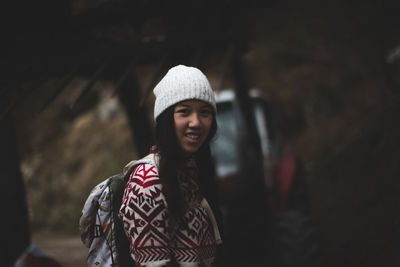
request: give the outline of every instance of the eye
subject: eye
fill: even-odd
[[[202,109],[200,112],[201,115],[204,116],[210,116],[212,114],[211,110],[207,108],[208,109]]]
[[[178,113],[182,115],[189,115],[190,111],[188,108],[178,108],[176,111],[176,113]]]

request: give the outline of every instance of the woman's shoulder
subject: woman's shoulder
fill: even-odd
[[[133,171],[128,180],[125,187],[126,195],[134,194],[134,196],[145,195],[152,195],[153,191],[157,192],[161,192],[162,188],[162,185],[158,175],[158,171],[153,165],[144,163],[137,166],[137,168]]]
[[[153,186],[161,184],[159,180],[158,171],[157,165],[152,163],[153,162],[144,162],[136,164],[134,169],[130,176],[128,183],[130,183],[143,188],[147,188]]]
[[[132,172],[131,177],[134,176],[139,176],[143,178],[149,178],[157,176],[158,178],[158,170],[157,165],[150,163],[139,163]]]
[[[126,164],[123,170],[124,176],[128,172],[132,173],[134,170],[138,168],[138,166],[143,165],[152,165],[156,167],[157,168],[159,160],[159,155],[154,153],[151,153],[146,156],[142,158],[137,160],[133,160]]]

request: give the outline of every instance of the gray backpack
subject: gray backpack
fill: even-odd
[[[156,165],[155,154],[149,154],[148,156],[136,161],[132,161],[126,165],[123,172],[119,174],[113,175],[94,187],[90,193],[84,205],[80,219],[79,226],[82,241],[89,249],[87,260],[87,266],[94,266],[98,267],[105,266],[110,267],[123,266],[136,266],[129,252],[129,242],[124,232],[122,223],[118,216],[126,184],[130,175],[139,164],[149,164]]]

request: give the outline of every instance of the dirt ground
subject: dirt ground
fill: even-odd
[[[64,267],[69,267],[86,266],[86,258],[88,250],[83,244],[79,236],[67,236],[57,235],[46,233],[38,233],[32,236],[32,243],[40,248],[44,253],[58,262]]]

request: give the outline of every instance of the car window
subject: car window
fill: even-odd
[[[218,103],[217,110],[218,108],[217,117],[218,129],[217,134],[214,140],[211,144],[211,149],[216,165],[216,169],[218,177],[223,177],[237,172],[239,163],[238,142],[238,127],[237,123],[238,119],[235,117],[235,113],[233,110],[233,106],[231,102],[227,102],[225,103]]]

